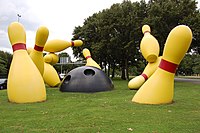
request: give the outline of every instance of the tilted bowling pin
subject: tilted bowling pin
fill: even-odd
[[[159,44],[156,38],[150,33],[151,31],[150,27],[148,25],[144,25],[142,28],[142,31],[144,35],[141,41],[140,45],[140,49],[143,56],[149,63],[154,62],[155,62],[159,54],[160,48],[159,49]]]
[[[144,25],[142,28],[142,32],[144,33],[144,36],[141,41],[140,45],[140,49],[143,56],[149,63],[148,64],[145,68],[142,74],[138,76],[137,76],[129,81],[128,86],[129,89],[139,89],[146,80],[154,73],[158,66],[160,62],[160,58],[161,57],[157,58],[159,54],[159,44],[155,37],[150,34],[151,29],[150,28],[148,25]]]
[[[84,43],[80,40],[77,40],[69,42],[64,40],[56,39],[52,40],[47,41],[44,47],[44,51],[51,52],[59,52],[67,48],[72,46],[73,48],[73,46],[77,47],[82,45]]]
[[[44,46],[47,40],[49,35],[49,30],[44,26],[40,26],[42,27],[39,27],[36,33],[35,44],[33,51],[30,54],[30,56],[33,61],[37,67],[41,74],[42,75],[43,75],[44,69],[43,51]]]
[[[141,75],[137,76],[129,81],[128,84],[128,88],[132,90],[133,89],[139,89],[150,76],[155,72],[159,65],[161,58],[162,57],[158,57],[156,61],[152,63],[148,63]]]
[[[83,49],[83,54],[86,59],[86,66],[91,66],[101,69],[101,68],[91,57],[90,51],[86,48]]]
[[[45,61],[44,66],[44,71],[43,76],[44,82],[48,85],[52,87],[57,87],[60,83],[60,79],[57,72],[53,66],[49,64],[54,64],[58,63],[54,61],[57,60],[58,62],[58,59],[55,59],[57,57],[58,58],[58,56],[55,56],[51,53],[46,55],[44,57],[44,63]]]
[[[46,100],[46,91],[44,82],[42,77],[39,71],[31,59],[26,50],[26,34],[23,25],[17,22],[12,22],[8,27],[8,33],[9,39],[12,45],[13,51],[13,57],[10,68],[8,78],[7,87],[7,91],[9,102],[22,103],[40,102]]]
[[[164,49],[162,57],[158,68],[153,74],[141,87],[137,92],[131,101],[144,104],[160,104],[171,103],[173,99],[174,91],[174,77],[176,70],[177,67],[180,63],[188,49],[191,43],[192,39],[192,33],[189,27],[188,27],[184,25],[180,25],[172,29],[167,38]]]

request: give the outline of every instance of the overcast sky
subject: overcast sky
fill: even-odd
[[[19,22],[23,24],[26,30],[27,47],[34,47],[35,38],[35,34],[38,27],[44,25],[49,29],[49,39],[61,39],[71,41],[72,35],[73,29],[74,31],[75,26],[82,26],[84,20],[95,13],[104,10],[102,9],[110,8],[111,5],[115,3],[120,3],[124,0],[0,0],[0,50],[8,51],[12,53],[11,45],[8,39],[7,28],[10,23],[14,21],[18,21],[18,14],[22,15],[19,18]],[[72,51],[69,47],[66,51],[71,55]],[[137,1],[133,0],[131,1]]]

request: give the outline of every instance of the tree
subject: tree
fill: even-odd
[[[194,38],[192,43],[190,49],[194,49],[192,50],[200,54],[199,48],[200,50],[200,46],[196,43],[200,41],[200,14],[198,9],[197,8],[197,2],[194,0],[150,0],[148,4],[148,17],[143,20],[150,25],[153,29],[153,30],[152,34],[158,39],[161,48],[160,53],[162,53],[166,39],[170,31],[176,26],[182,24],[187,25],[192,29]]]
[[[193,63],[194,61],[193,65],[194,64],[192,68],[192,70],[194,74],[199,75],[200,73],[200,55],[196,54],[198,55],[193,55],[193,60],[194,58]]]
[[[0,76],[7,76],[8,74],[11,63],[12,58],[12,54],[8,53],[9,52],[0,51]]]
[[[108,66],[107,74],[110,75],[110,69],[113,70],[112,74],[114,77],[114,73],[117,63],[120,66],[122,74],[121,78],[124,79],[128,78],[128,70],[129,65],[132,65],[135,61],[135,57],[139,56],[139,46],[138,42],[139,42],[142,35],[138,29],[142,20],[145,15],[144,8],[140,8],[143,10],[139,10],[141,5],[145,6],[145,1],[141,4],[137,2],[132,4],[130,1],[125,1],[121,4],[115,4],[111,6],[111,8],[98,13],[99,14],[93,14],[92,16],[85,20],[83,27],[76,27],[74,31],[74,38],[72,39],[84,38],[84,43],[86,47],[90,50],[93,56],[92,56],[95,60],[97,62],[102,66],[106,72]],[[81,51],[75,50],[75,54],[78,55]],[[139,19],[134,19],[137,18]]]
[[[119,68],[121,72],[121,79],[129,79],[129,70],[136,70],[128,68],[133,67],[139,68],[136,73],[139,73],[143,71],[144,65],[146,62],[142,56],[139,49],[140,42],[143,36],[141,29],[144,24],[148,24],[152,29],[152,33],[157,39],[160,44],[160,56],[163,50],[166,39],[170,31],[176,26],[182,24],[188,25],[192,29],[193,33],[193,40],[190,49],[193,53],[200,54],[200,46],[198,45],[200,37],[200,14],[198,9],[197,11],[197,2],[194,0],[151,0],[147,3],[143,0],[139,2],[132,2],[128,0],[124,0],[121,4],[113,4],[109,9],[105,9],[98,13],[92,15],[85,19],[83,26],[75,27],[73,35],[73,39],[82,39],[84,43],[83,47],[77,48],[73,48],[76,57],[82,56],[81,52],[83,48],[87,47],[91,51],[92,57],[104,70],[109,76],[112,70],[112,77],[114,77],[116,68]]]

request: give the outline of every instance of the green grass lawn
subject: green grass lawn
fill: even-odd
[[[0,91],[0,133],[44,133],[42,132],[51,133],[127,133],[131,132],[138,133],[200,133],[200,84],[185,83],[179,82],[175,82],[175,91],[174,102],[173,104],[157,105],[144,105],[130,102],[136,91],[127,89],[128,81],[114,80],[115,89],[113,91],[93,93],[89,94],[87,93],[64,93],[59,91],[58,88],[47,88],[47,101],[42,103],[22,104],[8,103],[6,90]]]

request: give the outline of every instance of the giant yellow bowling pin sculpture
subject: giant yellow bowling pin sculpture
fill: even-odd
[[[45,51],[50,52],[49,54],[45,55],[44,60],[45,61],[44,66],[44,71],[43,78],[46,84],[52,87],[55,87],[59,85],[60,84],[60,80],[57,72],[52,65],[56,64],[57,63],[59,59],[58,55],[55,54],[55,52],[59,52],[69,47],[73,46],[77,47],[82,45],[84,43],[80,40],[76,40],[69,42],[64,40],[56,39],[54,40],[50,40],[46,42],[44,49]]]
[[[192,39],[192,33],[189,27],[188,27],[184,25],[180,25],[171,30],[166,41],[162,57],[158,68],[157,69],[149,79],[142,85],[133,98],[132,101],[135,102],[143,104],[163,104],[170,103],[173,101],[174,89],[174,77],[177,67],[180,63],[188,49],[191,43]]]
[[[101,67],[92,59],[90,51],[86,48],[83,49],[83,54],[86,59],[86,66],[91,66],[101,69]]]
[[[138,76],[137,76],[129,81],[128,86],[129,89],[139,89],[146,80],[154,73],[158,66],[160,62],[160,59],[161,57],[158,58],[159,52],[160,51],[159,44],[156,38],[152,35],[150,33],[151,30],[149,25],[145,25],[142,27],[142,31],[144,35],[141,41],[140,45],[140,49],[143,56],[149,63],[148,64],[145,68],[142,74]]]
[[[40,27],[39,27],[36,33],[35,44],[34,48],[30,54],[30,56],[37,67],[41,74],[42,75],[43,75],[44,69],[44,65],[43,52],[43,48],[48,38],[49,32],[49,31],[46,27],[42,26]]]
[[[39,71],[31,59],[26,50],[26,35],[24,27],[20,23],[16,22],[12,22],[8,27],[8,33],[9,39],[12,45],[13,51],[13,57],[10,68],[8,77],[7,90],[8,98],[10,102],[19,103],[24,103],[41,102],[46,100],[46,91],[44,82],[42,77]]]

